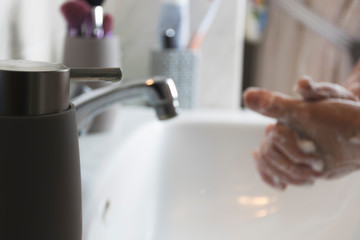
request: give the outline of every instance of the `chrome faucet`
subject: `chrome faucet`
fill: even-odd
[[[61,64],[48,63],[19,60],[0,60],[0,208],[0,238],[19,240],[27,239],[48,240],[81,240],[82,217],[81,210],[81,188],[80,165],[78,142],[78,135],[79,129],[85,129],[87,120],[104,110],[112,104],[129,99],[143,99],[145,104],[154,107],[159,119],[166,119],[176,116],[178,104],[176,88],[172,80],[164,78],[156,78],[144,80],[118,82],[106,87],[97,89],[73,99],[73,104],[69,99],[69,91],[70,79],[78,81],[96,81],[103,80],[118,81],[122,78],[120,69],[71,69]]]
[[[76,108],[77,122],[79,132],[82,133],[86,130],[87,124],[91,119],[111,106],[116,103],[134,100],[134,99],[141,100],[141,104],[152,107],[155,109],[157,116],[160,120],[165,120],[173,117],[178,114],[178,108],[179,104],[177,91],[174,83],[172,79],[161,77],[157,77],[144,80],[129,80],[120,82],[94,90],[71,99]]]

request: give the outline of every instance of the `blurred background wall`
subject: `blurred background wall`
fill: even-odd
[[[199,102],[201,108],[238,108],[239,104],[241,80],[243,35],[244,30],[245,0],[223,0],[217,17],[205,40],[201,49],[202,57],[200,79]],[[66,25],[58,9],[65,0],[1,0],[2,5],[0,9],[0,59],[10,59],[8,58],[61,62],[64,38],[66,33]],[[115,19],[115,33],[119,35],[121,39],[122,58],[123,68],[125,78],[149,77],[149,50],[157,45],[156,30],[161,0],[106,0],[104,4],[105,11],[111,13]],[[205,0],[191,0],[191,25],[192,31],[198,26],[208,7],[209,1]]]

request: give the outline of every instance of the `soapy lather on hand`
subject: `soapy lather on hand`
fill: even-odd
[[[360,82],[359,66],[358,71],[354,71],[350,77],[352,88],[345,88],[340,85],[329,83],[320,83],[312,81],[309,77],[301,79],[297,82],[296,89],[301,98],[296,98],[258,88],[250,88],[245,92],[244,101],[249,108],[266,116],[277,119],[277,123],[268,127],[266,131],[266,136],[259,149],[254,152],[254,156],[259,173],[265,182],[278,189],[283,190],[290,184],[297,185],[307,185],[312,184],[319,178],[335,178],[352,172],[360,168],[360,102],[356,94],[360,91],[356,87],[355,81]],[[359,77],[354,80],[354,74]]]

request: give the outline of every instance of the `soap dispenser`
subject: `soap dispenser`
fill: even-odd
[[[20,60],[1,60],[0,65],[0,239],[17,240],[81,240],[82,219],[81,206],[81,186],[79,152],[75,107],[69,100],[69,86],[71,77],[80,78],[90,77],[100,72],[85,70],[73,70],[61,64],[46,63]]]

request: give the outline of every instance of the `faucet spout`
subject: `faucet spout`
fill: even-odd
[[[111,106],[119,102],[123,102],[133,100],[140,100],[143,105],[149,106],[154,108],[159,119],[164,120],[174,117],[178,114],[179,103],[178,100],[178,94],[174,83],[172,79],[161,77],[156,77],[145,80],[127,80],[94,90],[74,98],[72,101],[76,108],[77,121],[78,127],[81,131],[85,128],[88,121]]]

